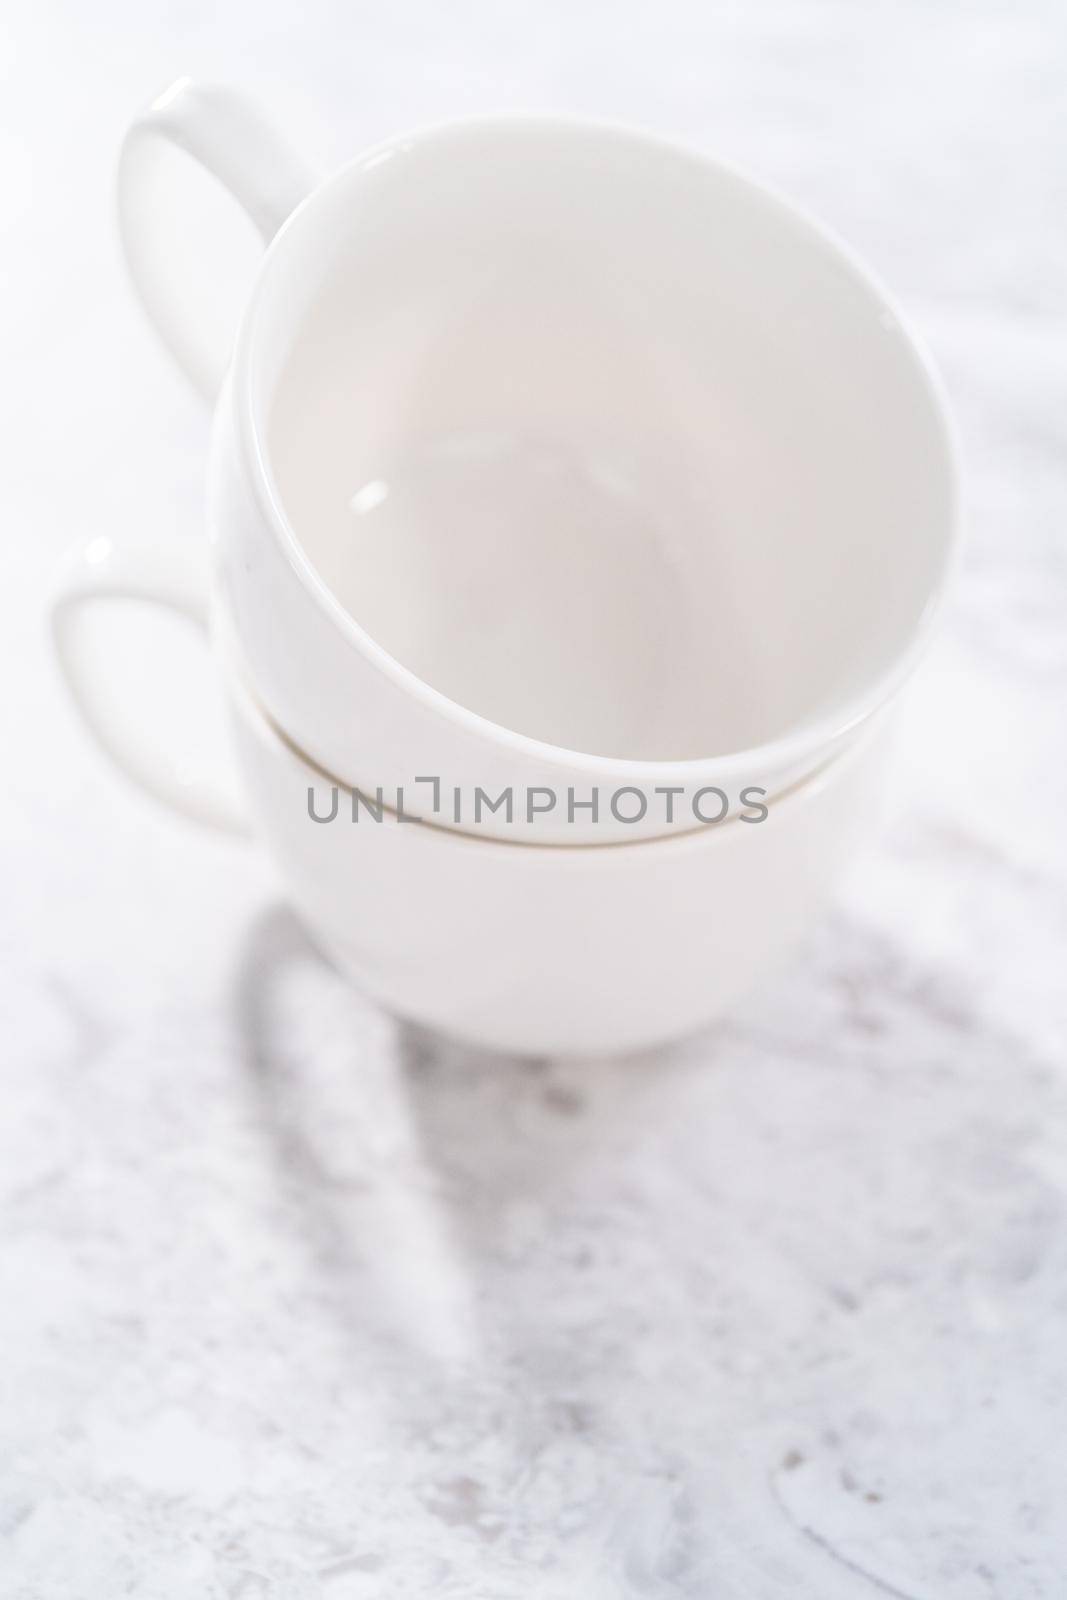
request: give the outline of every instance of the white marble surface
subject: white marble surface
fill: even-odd
[[[140,5],[12,2],[0,51],[2,513],[4,534],[0,939],[0,1591],[7,1600],[349,1600],[406,1596],[852,1600],[1050,1600],[1067,1586],[1067,1102],[1064,1055],[1067,341],[1065,185],[1067,23],[1054,3],[553,3]],[[182,827],[120,787],[81,738],[46,657],[43,600],[60,551],[85,532],[198,536],[206,422],[147,336],[122,282],[108,204],[113,150],[129,112],[179,71],[238,82],[269,99],[324,164],[393,129],[448,113],[501,106],[560,107],[634,120],[727,154],[806,201],[870,256],[944,364],[968,453],[970,546],[941,639],[910,699],[891,819],[803,956],[729,1023],[656,1059],[529,1066],[475,1057],[394,1025],[313,958],[262,860]]]

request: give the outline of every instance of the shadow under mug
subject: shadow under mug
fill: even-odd
[[[735,800],[745,785],[780,793],[825,762],[896,692],[924,644],[956,541],[956,466],[950,425],[937,377],[880,286],[841,244],[786,202],[722,164],[640,133],[577,120],[506,116],[454,122],[382,143],[319,185],[257,113],[231,92],[179,82],[130,128],[118,182],[122,236],[135,284],[161,335],[215,410],[208,503],[215,608],[272,720],[323,769],[368,793],[404,786],[410,808],[445,826],[461,826],[434,794],[548,790],[561,800],[533,817],[483,810],[477,832],[570,844],[604,844],[693,828],[692,797],[713,785]],[[169,146],[194,158],[242,204],[268,246],[234,340],[213,345],[193,314],[180,260],[170,248],[162,157]],[[627,816],[581,806],[592,790],[637,792]]]

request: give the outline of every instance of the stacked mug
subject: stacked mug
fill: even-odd
[[[401,1015],[496,1049],[593,1054],[635,1048],[696,1028],[726,1008],[805,928],[877,804],[893,700],[924,646],[957,542],[957,474],[951,428],[937,378],[880,287],[840,243],[787,203],[717,162],[635,132],[586,121],[506,116],[453,122],[381,144],[318,186],[260,115],[233,93],[180,81],[129,130],[120,161],[120,226],[133,281],[164,341],[215,410],[209,482],[209,540],[147,550],[97,538],[72,559],[52,612],[59,656],[89,727],[137,783],[200,821],[241,830],[222,790],[181,774],[161,747],[133,747],[78,665],[77,626],[89,601],[122,598],[169,607],[213,635],[250,815],[315,938],[359,984]],[[214,344],[189,297],[188,242],[163,205],[162,165],[177,148],[232,191],[267,246],[235,339]]]

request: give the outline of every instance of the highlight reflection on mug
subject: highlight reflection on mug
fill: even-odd
[[[547,786],[505,787],[494,795],[479,785],[468,791],[456,785],[446,791],[439,776],[417,776],[412,783],[430,788],[421,792],[417,811],[402,785],[395,787],[388,800],[384,788],[378,785],[372,797],[362,790],[329,786],[329,803],[314,785],[307,786],[307,813],[312,822],[325,825],[341,818],[351,821],[418,823],[439,818],[455,825],[480,825],[489,817],[510,824],[533,824],[548,813],[556,812],[559,822],[598,825],[610,817],[617,824],[634,825],[645,821],[650,811],[649,793],[632,785],[603,791],[595,786],[583,794],[570,785],[563,792]],[[753,784],[740,789],[735,804],[725,789],[707,785],[690,794],[684,787],[664,785],[651,790],[665,825],[714,826],[732,818],[753,825],[768,819],[767,789]],[[349,803],[342,807],[342,793]]]

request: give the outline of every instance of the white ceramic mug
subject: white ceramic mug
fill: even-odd
[[[456,122],[380,144],[317,187],[257,114],[229,92],[179,83],[130,129],[120,167],[121,229],[134,280],[161,334],[207,398],[229,370],[216,406],[209,503],[217,607],[272,718],[320,767],[367,792],[404,790],[409,807],[447,826],[570,843],[604,843],[695,826],[694,796],[714,785],[736,810],[745,785],[780,791],[817,766],[893,694],[920,652],[956,539],[956,474],[950,428],[937,379],[880,287],[840,244],[785,202],[721,164],[638,133],[560,118],[502,117]],[[187,271],[173,249],[157,158],[168,145],[189,153],[234,193],[268,245],[233,347],[211,347],[187,303]],[[475,791],[515,793],[514,811],[471,811]],[[467,805],[457,822],[449,798],[459,789]]]
[[[807,931],[879,807],[888,735],[886,711],[816,774],[770,802],[765,818],[749,823],[736,819],[679,835],[603,848],[520,844],[484,838],[370,809],[354,797],[305,760],[271,723],[248,689],[244,665],[224,654],[222,664],[234,744],[249,820],[274,858],[289,896],[320,946],[371,996],[401,1016],[491,1048],[520,1053],[599,1054],[636,1049],[692,1031],[722,1014]],[[74,691],[84,704],[85,681],[76,648],[78,620],[97,599],[151,601],[207,630],[206,588],[196,553],[187,546],[125,551],[96,539],[72,560],[55,602],[56,639]],[[119,743],[105,722],[107,746],[131,778],[198,820],[246,826],[207,779],[192,782],[163,730]]]

